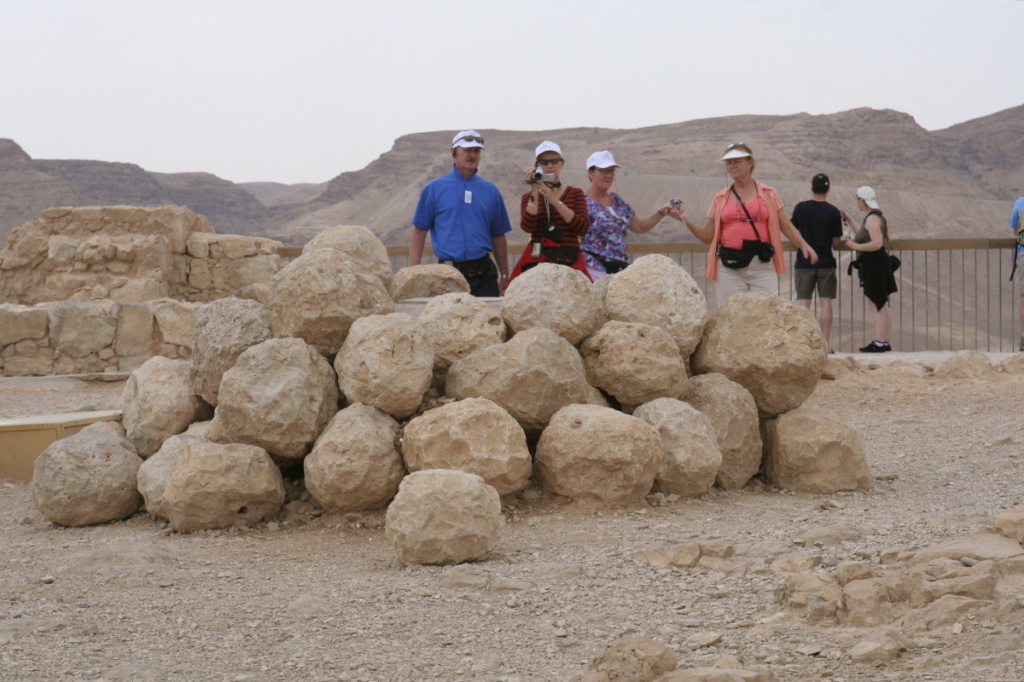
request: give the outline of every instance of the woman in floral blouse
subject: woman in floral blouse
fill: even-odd
[[[599,151],[590,155],[587,162],[587,171],[591,184],[586,193],[586,202],[591,224],[581,243],[584,259],[592,278],[596,280],[608,274],[613,274],[628,266],[627,231],[642,234],[650,231],[667,215],[681,221],[680,209],[669,205],[664,206],[647,218],[639,218],[622,197],[610,191],[615,179],[617,165],[610,151]]]

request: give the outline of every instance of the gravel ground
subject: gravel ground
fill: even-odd
[[[289,504],[279,519],[247,531],[176,534],[143,511],[120,523],[77,529],[56,528],[35,511],[27,483],[0,480],[0,680],[478,680],[531,682],[567,680],[618,637],[633,633],[662,641],[677,650],[680,668],[715,665],[759,666],[777,680],[1024,680],[1024,633],[1021,594],[1002,595],[1004,619],[968,614],[956,626],[912,637],[913,645],[896,660],[880,665],[852,663],[847,652],[872,629],[813,623],[775,601],[782,579],[766,568],[770,560],[800,551],[817,552],[825,564],[936,544],[991,525],[993,513],[1024,503],[1020,474],[1023,437],[1024,374],[997,374],[956,381],[938,380],[927,371],[949,354],[893,353],[877,358],[854,357],[863,370],[821,382],[807,404],[829,407],[848,417],[864,434],[875,487],[870,492],[808,495],[769,490],[755,482],[742,491],[713,490],[703,497],[632,510],[601,510],[562,503],[532,487],[505,509],[507,523],[495,553],[486,562],[455,568],[400,566],[383,536],[384,512],[341,515],[320,513],[296,481],[289,482]],[[118,408],[121,384],[47,378],[0,380],[0,415]],[[637,554],[662,542],[693,537],[719,538],[736,556],[690,569],[659,569],[637,560]],[[802,546],[797,535],[835,524],[853,526],[861,538],[835,545]]]

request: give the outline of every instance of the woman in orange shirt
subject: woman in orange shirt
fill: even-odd
[[[753,173],[756,163],[750,147],[742,143],[728,145],[721,158],[732,183],[715,196],[709,209],[707,222],[702,226],[694,223],[683,215],[683,220],[692,233],[705,244],[710,244],[706,269],[707,280],[715,281],[716,296],[719,306],[733,294],[746,291],[759,291],[772,294],[778,294],[777,275],[787,272],[780,239],[783,234],[798,247],[811,264],[817,263],[817,255],[791,223],[785,212],[783,203],[775,190],[754,180]]]

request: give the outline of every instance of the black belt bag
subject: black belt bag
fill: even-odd
[[[762,242],[758,240],[743,240],[743,249],[736,249],[725,247],[719,242],[717,255],[724,266],[733,269],[741,269],[749,266],[753,259],[760,251]]]
[[[460,271],[460,272],[466,279],[477,278],[482,276],[488,272],[490,265],[489,266],[490,256],[485,256],[478,259],[459,262],[448,260],[439,261],[443,264],[451,265]]]
[[[602,264],[607,274],[615,274],[623,270],[629,266],[629,262],[613,259],[606,259],[598,255],[588,251],[587,254]]]
[[[549,262],[563,265],[572,266],[578,261],[580,254],[580,248],[572,246],[542,246],[541,251],[542,255],[547,258]]]

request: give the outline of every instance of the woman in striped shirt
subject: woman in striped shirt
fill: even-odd
[[[558,144],[545,140],[536,149],[535,166],[525,171],[525,179],[531,188],[521,198],[521,228],[531,235],[530,241],[510,276],[510,281],[526,270],[540,262],[550,262],[574,268],[582,272],[590,279],[580,248],[580,238],[587,233],[591,223],[583,189],[561,185],[560,172],[566,163]],[[543,173],[541,178],[534,177],[538,169]]]

